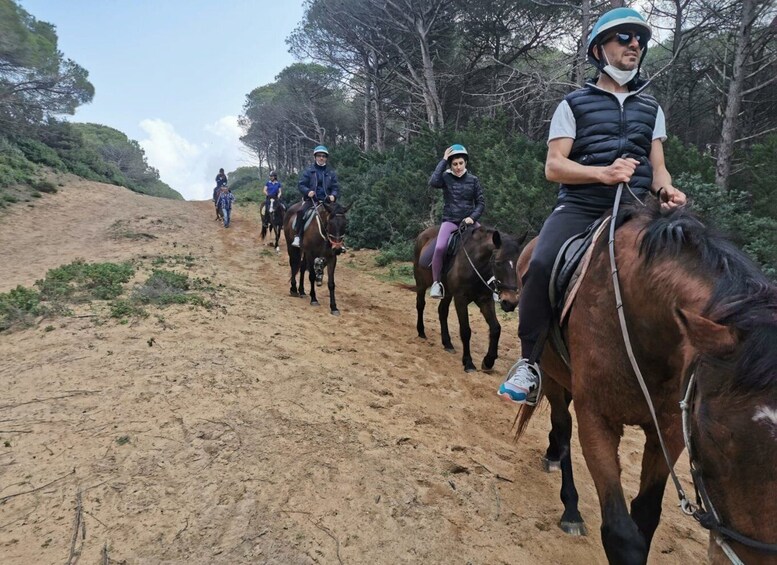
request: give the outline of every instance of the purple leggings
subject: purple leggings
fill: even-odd
[[[447,221],[443,221],[439,230],[432,260],[432,269],[433,281],[439,282],[444,257],[450,235],[458,229],[458,225],[452,222]],[[477,221],[473,225],[467,226],[467,229],[473,229],[481,226]]]

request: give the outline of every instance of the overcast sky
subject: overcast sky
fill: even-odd
[[[301,20],[303,13],[302,0],[17,0],[22,7],[37,19],[56,25],[60,52],[89,71],[89,78],[96,90],[93,102],[78,109],[71,121],[100,123],[120,130],[139,142],[145,150],[149,164],[159,170],[161,179],[188,199],[209,199],[218,169],[233,170],[238,166],[256,164],[238,140],[240,133],[237,121],[247,94],[254,88],[274,81],[275,75],[295,61],[287,51],[285,39]]]

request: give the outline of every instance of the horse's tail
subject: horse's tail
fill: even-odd
[[[517,442],[521,437],[525,431],[537,407],[539,407],[544,395],[540,394],[536,406],[531,406],[524,404],[521,405],[513,423],[516,430],[514,440]]]
[[[395,283],[397,287],[402,288],[400,289],[416,292],[418,291],[418,287],[415,285],[411,285],[404,283]]]
[[[264,240],[267,234],[268,229],[266,224],[263,224],[262,226],[261,235],[261,239]]]

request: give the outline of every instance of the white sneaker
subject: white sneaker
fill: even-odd
[[[295,236],[294,239],[291,244],[294,247],[300,248],[300,238],[299,236]]]
[[[510,401],[521,404],[525,404],[532,406],[536,405],[539,397],[541,378],[540,370],[538,364],[530,364],[527,359],[520,359],[512,366],[507,375],[507,379],[501,385],[498,390],[498,396]]]
[[[430,297],[434,299],[442,299],[444,296],[444,290],[442,285],[440,282],[434,281],[431,287],[430,293]]]

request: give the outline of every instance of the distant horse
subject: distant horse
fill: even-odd
[[[260,211],[262,222],[261,238],[264,240],[268,232],[274,233],[275,237],[274,247],[276,252],[279,252],[279,240],[283,229],[283,225],[285,210],[284,204],[277,198],[270,198],[269,207],[269,211],[265,212],[265,203],[261,206]],[[269,223],[266,222],[266,218],[269,214]]]
[[[663,217],[654,199],[643,209],[628,208],[613,239],[625,329],[619,321],[607,240],[598,241],[562,331],[571,361],[569,369],[550,342],[542,355],[543,389],[551,404],[552,428],[547,458],[559,460],[562,473],[563,529],[579,534],[584,528],[573,479],[569,449],[572,422],[568,406],[573,397],[583,453],[598,493],[602,515],[601,540],[610,563],[644,564],[661,514],[663,495],[669,470],[651,414],[629,357],[625,336],[653,403],[658,424],[672,467],[688,441],[692,472],[700,503],[697,509],[678,487],[683,509],[710,530],[709,557],[714,562],[729,562],[724,553],[735,552],[744,563],[777,563],[777,290],[739,249],[704,226],[691,212],[680,208]],[[646,434],[639,491],[628,510],[621,482],[618,449],[624,425],[640,426]],[[518,436],[524,430],[534,409],[523,406],[518,415]],[[530,243],[520,257],[519,274],[525,274],[534,245]]]
[[[466,372],[476,371],[471,357],[470,346],[471,332],[467,305],[475,301],[489,326],[489,349],[481,364],[482,370],[491,371],[498,354],[498,344],[501,332],[494,305],[494,294],[497,294],[502,309],[507,312],[513,311],[518,303],[516,265],[526,233],[520,239],[502,233],[492,228],[479,227],[468,229],[462,236],[462,243],[452,260],[449,271],[441,276],[445,294],[438,307],[443,346],[448,351],[454,351],[448,328],[449,303],[454,302],[458,318],[463,350],[462,361]],[[414,261],[417,319],[418,336],[426,339],[423,317],[425,305],[425,291],[432,285],[431,256],[440,226],[435,226],[425,230],[416,237]]]
[[[304,274],[307,269],[309,274],[311,305],[318,306],[315,287],[322,284],[324,265],[327,269],[327,282],[330,298],[330,313],[339,316],[335,298],[335,280],[334,276],[338,255],[344,250],[344,238],[347,225],[346,214],[350,207],[344,207],[338,203],[317,203],[314,210],[312,220],[304,231],[301,249],[291,245],[295,235],[295,221],[302,202],[290,206],[284,218],[284,231],[289,258],[291,272],[290,283],[290,295],[304,297]],[[299,287],[296,282],[296,276],[299,271]]]

